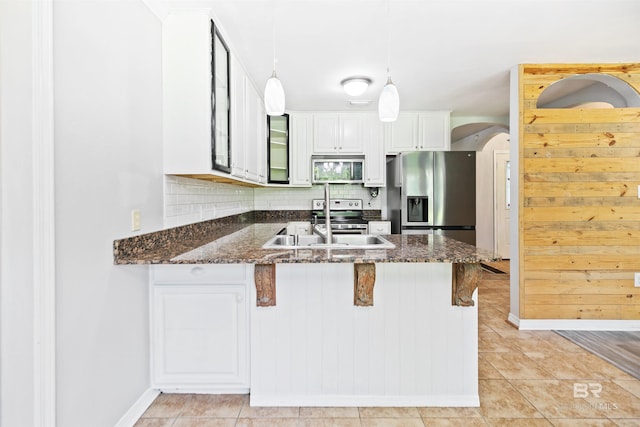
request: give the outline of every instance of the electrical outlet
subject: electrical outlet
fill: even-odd
[[[131,213],[131,231],[139,231],[141,227],[140,222],[140,212],[138,209],[134,209]]]
[[[640,287],[640,273],[636,272],[635,274],[634,272],[634,286],[636,287]]]

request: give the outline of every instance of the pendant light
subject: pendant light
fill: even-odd
[[[276,29],[275,20],[275,6],[274,8],[274,17],[272,21],[273,29],[273,71],[271,76],[266,83],[264,93],[264,102],[266,113],[270,116],[280,116],[284,114],[285,110],[285,95],[283,87],[276,73],[276,47],[275,27]]]
[[[378,107],[379,119],[383,122],[392,122],[398,119],[397,118],[399,113],[399,96],[397,88],[391,79],[390,70],[390,45],[391,33],[390,0],[388,0],[388,35],[387,58],[387,82],[383,88],[379,98]]]

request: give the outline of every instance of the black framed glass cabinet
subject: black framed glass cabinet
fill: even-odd
[[[280,116],[267,116],[268,140],[268,183],[289,184],[289,114],[284,114]]]
[[[211,58],[212,62],[211,67],[212,72],[211,91],[211,133],[212,163],[213,169],[231,173],[230,126],[230,89],[229,91],[230,71],[229,50],[212,19],[211,21],[212,53]]]

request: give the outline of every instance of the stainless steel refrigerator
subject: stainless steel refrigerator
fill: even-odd
[[[476,151],[449,151],[445,152],[416,152],[400,154],[387,161],[387,218],[391,221],[393,234],[433,234],[442,235],[475,245],[476,203]]]

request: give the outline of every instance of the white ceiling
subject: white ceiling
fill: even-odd
[[[376,110],[379,93],[386,80],[387,44],[390,39],[390,73],[400,93],[401,110],[452,110],[452,116],[475,116],[498,117],[507,115],[509,107],[509,70],[519,63],[567,63],[640,62],[640,0],[389,0],[317,0],[176,0],[162,3],[163,7],[210,7],[215,21],[222,27],[228,43],[260,91],[271,74],[273,62],[273,31],[275,27],[277,71],[285,89],[288,110]],[[370,107],[350,107],[340,85],[340,80],[353,75],[369,76],[374,82],[360,99],[372,99]]]

